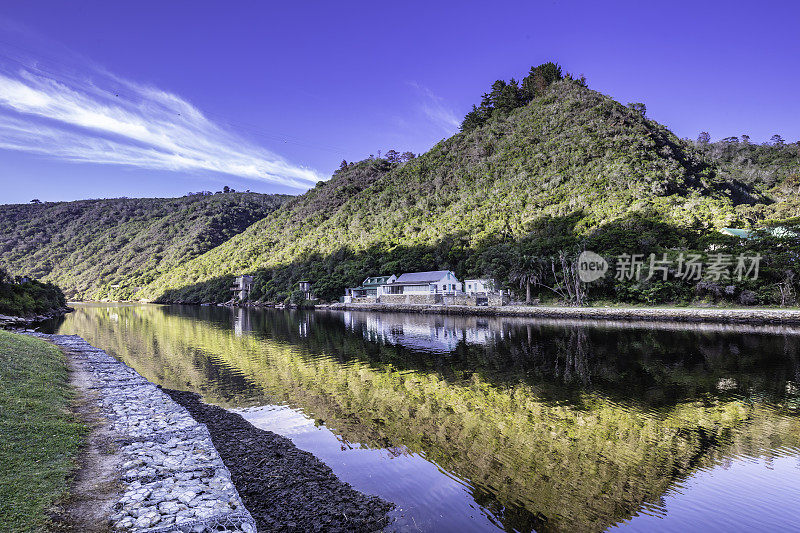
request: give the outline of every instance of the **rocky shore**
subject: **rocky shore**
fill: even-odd
[[[220,453],[245,504],[255,519],[260,531],[279,532],[378,532],[388,524],[387,512],[394,506],[377,497],[364,495],[338,479],[330,468],[310,453],[300,450],[287,438],[256,428],[240,415],[215,406],[202,403],[196,393],[164,390],[195,418],[209,427],[213,441]]]
[[[76,336],[49,335],[25,332],[45,339],[61,347],[70,358],[74,368],[86,376],[84,398],[95,402],[106,425],[107,454],[112,455],[118,489],[107,518],[107,528],[115,531],[154,532],[256,532],[255,522],[245,507],[231,479],[230,474],[213,445],[208,429],[197,421],[182,407],[134,370]]]
[[[63,308],[53,309],[42,314],[32,315],[22,317],[16,316],[12,316],[0,314],[0,328],[6,329],[9,328],[27,328],[45,321],[61,317],[70,312],[74,311],[74,309],[69,307],[65,307]]]
[[[660,321],[702,323],[745,324],[775,324],[800,325],[800,310],[792,309],[752,309],[744,308],[734,309],[712,308],[646,308],[624,307],[559,307],[537,306],[483,306],[388,304],[340,304],[332,304],[328,309],[386,312],[491,316],[608,320],[627,321]]]

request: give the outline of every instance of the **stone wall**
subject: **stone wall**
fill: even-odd
[[[351,299],[351,303],[364,304],[377,303],[377,298],[373,296],[368,296],[364,297],[352,297]]]
[[[470,294],[458,293],[460,294],[448,295],[443,296],[443,303],[446,305],[455,305],[472,306],[476,305],[476,297],[474,294]]]
[[[400,294],[384,295],[380,296],[380,304],[399,304],[422,305],[434,305],[442,302],[442,294]]]

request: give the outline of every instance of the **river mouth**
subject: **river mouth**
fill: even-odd
[[[78,304],[75,311],[49,327],[61,334],[76,334],[129,364],[144,376],[163,387],[200,393],[205,401],[238,412],[256,426],[290,438],[296,446],[317,456],[354,488],[396,503],[391,529],[417,531],[533,531],[751,529],[789,530],[800,521],[800,346],[799,328],[577,322],[534,319],[144,305]]]

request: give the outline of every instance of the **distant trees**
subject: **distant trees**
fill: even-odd
[[[530,69],[529,73],[520,83],[512,77],[508,82],[499,79],[493,83],[490,91],[482,96],[480,106],[474,105],[464,118],[461,125],[461,131],[470,131],[482,125],[490,118],[495,115],[506,116],[519,107],[526,105],[535,98],[543,94],[549,85],[564,78],[561,68],[557,63],[549,62]]]
[[[708,145],[711,141],[711,137],[709,133],[704,131],[698,135],[697,142],[698,145]]]
[[[381,158],[382,150],[377,150],[378,156],[377,158],[373,155],[368,156],[370,160],[376,160],[376,163],[379,167],[387,163],[390,165],[398,164],[407,162],[417,157],[412,151],[406,151],[401,153],[393,149],[390,149],[383,154]],[[346,161],[343,161],[340,170],[346,169],[348,165]]]
[[[643,117],[646,115],[646,105],[643,103],[637,102],[633,102],[628,104],[628,107],[638,113]]]
[[[390,150],[386,152],[385,157],[386,160],[393,164],[401,162],[400,161],[400,153],[392,149],[390,149]]]
[[[775,146],[780,146],[784,145],[785,142],[781,135],[775,134],[770,139],[770,144],[774,145]]]
[[[33,199],[29,202],[32,204],[41,204],[41,201],[38,199]]]

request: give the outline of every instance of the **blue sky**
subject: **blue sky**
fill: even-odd
[[[118,2],[48,1],[6,2],[0,10],[0,203],[125,196],[173,196],[199,190],[217,190],[226,184],[240,190],[298,193],[331,174],[342,159],[357,160],[387,149],[422,151],[455,132],[459,120],[496,78],[522,77],[530,67],[552,59],[569,71],[586,76],[590,87],[623,102],[644,101],[650,116],[687,138],[708,130],[714,139],[745,133],[761,143],[777,132],[789,141],[800,139],[800,37],[800,8],[792,2],[530,2],[408,2],[389,4],[369,2]]]

